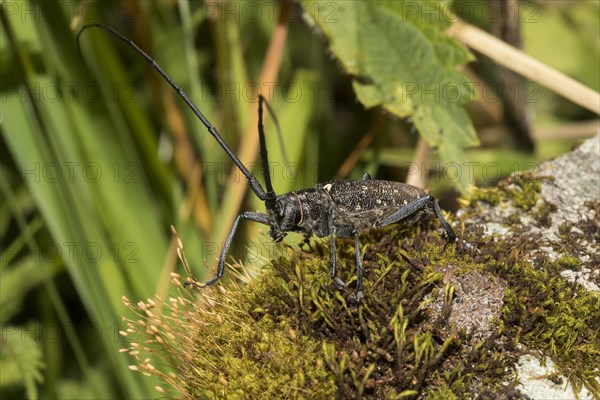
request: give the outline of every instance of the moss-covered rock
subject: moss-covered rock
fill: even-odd
[[[166,382],[158,390],[189,398],[377,398],[488,399],[526,398],[531,392],[524,377],[524,357],[550,361],[555,369],[536,380],[547,388],[569,386],[565,396],[600,396],[599,372],[600,360],[600,294],[579,284],[583,276],[592,276],[597,267],[598,234],[591,227],[598,224],[600,216],[592,211],[577,229],[563,227],[567,222],[544,195],[548,185],[555,185],[562,180],[544,175],[513,177],[496,188],[476,192],[453,225],[461,225],[458,243],[446,244],[434,219],[412,229],[386,228],[362,236],[364,267],[364,302],[357,304],[352,300],[355,283],[353,242],[338,240],[341,279],[349,283],[349,292],[337,290],[329,276],[328,244],[316,241],[310,251],[288,248],[287,254],[264,268],[261,274],[242,283],[230,281],[196,292],[183,289],[177,275],[173,281],[178,293],[165,302],[156,300],[129,306],[143,317],[129,320],[128,331],[122,333],[132,338],[128,351],[138,362],[131,368],[160,377]],[[155,356],[167,360],[173,374],[159,373],[152,363]],[[587,205],[587,210],[598,210],[597,204]]]

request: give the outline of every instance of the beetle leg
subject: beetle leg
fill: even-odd
[[[430,204],[432,204],[435,213],[442,224],[447,236],[449,242],[453,242],[456,240],[456,236],[452,228],[443,216],[436,199],[431,196],[425,196],[414,201],[401,208],[382,221],[378,223],[379,227],[395,223],[411,215],[416,212],[425,208]]]
[[[225,265],[225,258],[232,241],[235,233],[237,229],[240,219],[245,219],[250,220],[267,225],[269,225],[267,215],[262,213],[254,212],[244,212],[238,216],[234,222],[229,234],[226,240],[222,250],[219,258],[217,272],[215,276],[205,283],[205,286],[210,286],[222,277],[224,273]]]
[[[433,203],[434,210],[444,229],[446,233],[449,242],[453,242],[456,241],[456,235],[450,225],[444,217],[442,213],[438,204],[437,200],[430,196],[431,200]]]
[[[418,199],[407,204],[378,223],[377,226],[380,227],[392,224],[400,221],[401,220],[426,207],[430,201],[431,196],[427,196]]]
[[[333,219],[332,210],[327,210],[328,218],[327,222],[330,235],[330,255],[331,263],[330,276],[334,281],[340,288],[347,289],[347,285],[340,279],[336,275],[337,264],[336,257],[335,233],[333,225]]]
[[[359,242],[358,233],[354,230],[353,233],[355,244],[356,261],[357,279],[356,300],[361,303],[364,297],[362,290],[363,278],[363,269],[362,260]]]

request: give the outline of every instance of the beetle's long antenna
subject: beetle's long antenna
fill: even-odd
[[[216,129],[206,118],[194,103],[188,97],[185,93],[166,73],[156,62],[156,61],[132,41],[110,27],[97,23],[92,23],[83,26],[77,35],[78,49],[80,37],[85,30],[94,27],[100,28],[108,32],[126,44],[143,57],[169,84],[174,89],[207,129],[247,179],[249,185],[258,198],[264,201],[271,200],[270,194],[265,192],[260,183],[250,172],[224,141]]]
[[[261,160],[262,160],[263,175],[265,182],[267,193],[267,198],[266,202],[272,204],[267,204],[267,209],[274,206],[273,202],[276,196],[272,184],[270,174],[268,159],[268,154],[265,137],[264,131],[263,118],[263,102],[267,103],[262,95],[259,95],[258,123],[259,139]]]
[[[280,146],[280,150],[282,155],[284,164],[287,165],[289,164],[288,156],[286,151],[282,133],[280,125],[276,115],[273,110],[268,101],[261,95],[259,97],[263,98],[263,102],[275,126],[277,133]]]

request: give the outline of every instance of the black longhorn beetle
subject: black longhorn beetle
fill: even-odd
[[[357,281],[356,300],[361,301],[364,297],[362,292],[363,270],[358,233],[400,222],[408,225],[436,214],[445,231],[449,242],[456,242],[456,236],[452,228],[443,215],[435,198],[427,194],[424,190],[408,184],[390,181],[374,180],[365,172],[361,180],[335,180],[318,184],[314,187],[277,195],[273,190],[268,165],[268,157],[262,120],[263,102],[268,105],[263,97],[259,95],[259,113],[258,128],[263,174],[266,190],[226,144],[216,129],[182,90],[149,55],[133,42],[112,28],[98,23],[92,23],[82,27],[77,36],[78,47],[81,34],[87,29],[97,27],[110,33],[132,48],[150,63],[153,68],[167,81],[200,120],[246,178],[251,189],[260,200],[264,201],[267,213],[249,211],[241,213],[235,220],[220,254],[216,275],[205,283],[205,287],[211,285],[223,276],[226,256],[239,223],[242,219],[254,221],[270,227],[269,235],[276,242],[281,241],[289,231],[302,233],[307,237],[314,235],[320,238],[329,236],[331,265],[330,275],[339,288],[347,289],[346,284],[335,275],[337,269],[335,236],[342,238],[353,238],[355,243]]]

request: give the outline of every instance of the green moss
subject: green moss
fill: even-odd
[[[556,212],[557,208],[554,204],[546,203],[548,202],[543,201],[539,206],[532,210],[532,216],[540,226],[545,227],[550,227],[552,224],[552,214]]]
[[[430,389],[425,397],[429,400],[456,400],[458,399],[452,390],[447,384],[443,384],[433,389]]]
[[[508,216],[506,221],[509,225],[513,227],[517,226],[521,224],[521,218],[522,218],[521,214],[517,213],[512,213],[512,214]]]
[[[558,226],[558,232],[561,238],[566,240],[569,238],[573,225],[571,222],[567,221]]]
[[[358,305],[351,300],[356,283],[353,242],[338,239],[339,276],[351,288],[346,293],[335,287],[329,275],[328,247],[325,241],[316,243],[310,253],[292,249],[244,287],[223,283],[200,293],[209,298],[201,304],[186,303],[185,318],[164,318],[162,326],[176,325],[180,328],[168,350],[172,364],[176,366],[179,392],[190,398],[419,398],[470,398],[483,392],[489,398],[512,395],[510,368],[521,354],[516,345],[548,355],[576,388],[584,385],[593,393],[600,394],[596,379],[600,362],[600,297],[564,280],[560,274],[565,268],[580,268],[578,261],[566,253],[553,262],[538,256],[534,265],[524,250],[537,241],[530,237],[487,240],[474,228],[467,230],[465,239],[476,246],[479,251],[469,252],[460,244],[448,244],[436,231],[437,221],[430,221],[415,229],[390,228],[374,231],[360,238],[364,248],[364,303]],[[506,282],[504,303],[493,334],[482,340],[467,335],[463,328],[450,325],[449,318],[454,291],[444,270],[457,277],[473,272],[490,274]],[[437,299],[442,302],[440,313],[434,314],[429,307]]]
[[[561,269],[569,269],[575,271],[580,271],[582,267],[581,263],[577,258],[570,256],[566,254],[562,254],[557,258],[556,263]]]
[[[600,356],[600,333],[597,328],[600,324],[600,296],[596,293],[585,290],[561,277],[560,273],[567,266],[575,266],[579,263],[571,257],[562,255],[557,261],[539,260],[537,267],[525,261],[520,261],[512,255],[507,257],[509,262],[499,265],[499,272],[509,283],[506,290],[505,304],[503,310],[503,320],[505,325],[516,334],[520,335],[520,340],[530,348],[540,350],[552,358],[562,373],[569,378],[576,389],[585,385],[594,395],[600,395],[600,387],[594,378],[599,374]]]
[[[508,180],[509,184],[512,184],[516,187],[505,186],[504,189],[511,197],[515,206],[525,211],[531,210],[536,204],[539,198],[539,194],[541,190],[541,181],[540,179],[528,174],[515,174]]]
[[[195,352],[192,356],[186,378],[187,391],[195,398],[279,398],[284,393],[293,398],[328,398],[334,395],[336,388],[334,380],[325,368],[320,353],[321,343],[313,338],[298,334],[285,320],[271,317],[267,314],[257,318],[248,313],[235,316],[225,312],[204,317],[206,326],[199,329]]]
[[[391,236],[394,230],[376,231],[361,240],[369,245],[364,256],[365,272],[365,302],[360,305],[352,304],[352,289],[345,293],[335,288],[329,275],[329,263],[327,246],[317,244],[313,254],[292,251],[289,257],[281,258],[241,291],[227,292],[227,302],[216,292],[215,302],[227,305],[215,308],[214,313],[202,318],[207,324],[192,334],[197,338],[191,373],[186,380],[191,386],[187,390],[201,397],[214,397],[218,393],[225,393],[227,397],[236,397],[242,389],[249,397],[262,396],[279,399],[295,387],[292,397],[332,398],[337,392],[344,398],[395,398],[432,392],[440,397],[452,390],[459,399],[469,395],[473,375],[484,376],[492,387],[506,374],[501,353],[507,349],[494,341],[484,342],[477,349],[466,353],[460,349],[467,337],[457,330],[448,331],[447,316],[430,320],[426,305],[432,301],[431,293],[446,293],[442,275],[435,270],[443,266],[456,266],[455,276],[487,268],[485,263],[455,245],[445,245],[445,240],[429,227],[423,230],[417,229],[406,237]],[[351,287],[355,286],[354,265],[354,250],[351,241],[338,241],[338,257],[340,261],[340,277]],[[441,368],[450,370],[448,374],[434,377],[434,373]],[[292,328],[298,340],[290,341],[288,333]],[[485,363],[479,366],[476,361],[485,357]]]
[[[475,207],[477,202],[481,202],[496,206],[506,201],[510,200],[518,208],[524,211],[529,211],[535,206],[539,198],[539,194],[541,190],[541,180],[547,178],[528,174],[515,174],[496,188],[474,188],[467,200],[467,204]],[[553,211],[550,208],[549,212]]]
[[[492,205],[497,205],[505,198],[504,193],[496,188],[473,188],[471,193],[469,197],[470,204],[473,204],[477,202],[483,202]]]

